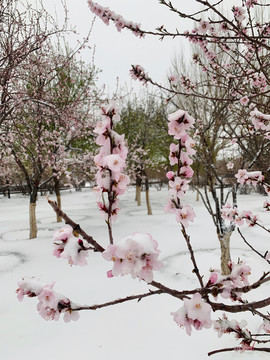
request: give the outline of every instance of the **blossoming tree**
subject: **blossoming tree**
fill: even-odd
[[[196,122],[195,118],[185,110],[177,109],[168,116],[168,132],[173,138],[170,147],[170,161],[176,169],[167,173],[169,184],[169,197],[166,210],[174,216],[189,252],[194,274],[199,286],[188,290],[175,289],[156,281],[154,275],[162,266],[159,256],[158,244],[150,234],[134,233],[117,242],[113,235],[113,224],[119,212],[119,196],[125,192],[129,179],[124,173],[127,150],[123,136],[115,132],[114,124],[120,120],[119,108],[114,104],[104,104],[101,109],[100,121],[96,125],[95,132],[100,150],[94,159],[98,169],[96,177],[97,186],[94,190],[97,196],[97,205],[108,228],[108,246],[105,248],[58,208],[54,202],[48,201],[54,210],[64,219],[67,225],[55,233],[53,238],[54,246],[53,254],[57,257],[67,259],[70,264],[83,266],[87,264],[87,257],[90,251],[101,253],[103,258],[111,263],[112,267],[107,274],[109,278],[121,275],[128,275],[146,282],[150,288],[149,292],[114,300],[106,303],[89,306],[79,305],[53,289],[54,284],[42,284],[34,278],[25,278],[19,282],[17,292],[20,301],[25,296],[38,298],[37,310],[45,320],[58,320],[62,313],[65,321],[77,320],[79,311],[96,309],[163,293],[178,299],[182,306],[170,314],[177,325],[184,328],[189,336],[195,330],[214,328],[220,336],[226,333],[234,334],[240,343],[236,346],[212,351],[208,355],[228,351],[259,351],[270,352],[270,348],[264,345],[269,342],[268,337],[270,330],[270,320],[267,308],[270,304],[270,298],[266,295],[263,299],[247,300],[246,296],[260,286],[270,280],[269,272],[265,272],[256,280],[250,283],[249,278],[251,267],[246,263],[240,261],[227,263],[231,273],[222,276],[220,269],[212,270],[209,275],[203,274],[199,268],[188,231],[189,224],[194,221],[196,214],[190,205],[183,201],[193,175],[192,164],[192,156],[196,154],[190,132]],[[258,45],[267,50],[269,35],[269,24],[252,25],[251,12],[254,6],[259,6],[259,1],[254,0],[243,1],[243,7],[237,6],[233,7],[233,19],[227,18],[218,8],[219,2],[213,5],[204,0],[194,0],[202,5],[202,10],[195,14],[184,14],[173,6],[171,2],[159,1],[180,16],[197,22],[197,28],[191,33],[171,33],[163,26],[155,32],[142,30],[138,24],[127,21],[120,15],[89,0],[90,9],[107,24],[111,21],[115,23],[118,31],[127,28],[138,36],[149,34],[164,36],[186,36],[200,45],[207,48],[209,42],[222,40],[221,46],[225,46],[235,41],[239,41],[251,51],[255,46],[255,52],[259,52]],[[260,227],[269,234],[270,230],[259,222],[257,217],[248,210],[240,212],[237,208],[226,205],[222,215],[239,227],[245,222],[250,226]],[[270,186],[260,171],[249,171],[245,169],[239,169],[236,175],[237,182],[255,185],[259,183],[264,187],[266,194],[270,195]],[[229,314],[250,312],[261,320],[259,331],[250,328],[246,321],[229,320]],[[253,115],[256,126],[265,132],[269,132],[269,116],[254,109]],[[145,83],[150,82],[154,83],[140,66],[133,66],[132,75]],[[261,253],[249,244],[254,252],[263,258],[266,263],[270,263],[268,249]],[[248,14],[248,29],[243,28],[244,14]],[[213,66],[214,54],[209,53],[209,65]],[[222,317],[216,317],[215,311],[223,311]],[[211,16],[212,12],[221,19],[215,21]],[[207,94],[197,92],[197,96],[207,98]],[[210,21],[201,20],[206,12]],[[243,235],[239,229],[240,236],[248,243]],[[241,101],[237,98],[232,101]]]

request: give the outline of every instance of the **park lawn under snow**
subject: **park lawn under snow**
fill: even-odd
[[[56,282],[54,289],[73,301],[85,305],[92,305],[131,295],[148,292],[151,287],[142,281],[133,280],[130,276],[107,278],[106,272],[111,269],[111,263],[104,260],[100,254],[91,252],[88,258],[88,267],[71,267],[65,260],[52,257],[52,234],[61,226],[55,222],[55,215],[44,197],[40,197],[37,206],[37,215],[39,231],[37,239],[28,240],[28,197],[13,195],[11,199],[0,197],[0,280],[1,286],[0,309],[0,360],[71,360],[75,359],[86,360],[126,360],[149,359],[162,360],[194,359],[203,360],[208,359],[207,353],[211,350],[239,345],[231,335],[224,335],[220,339],[212,329],[195,331],[189,337],[184,330],[177,326],[170,313],[178,310],[182,305],[181,301],[167,295],[157,295],[143,299],[139,302],[133,301],[94,311],[80,312],[80,318],[77,322],[64,323],[62,316],[59,321],[46,321],[40,317],[36,309],[37,298],[25,298],[23,302],[18,301],[16,295],[17,282],[24,276],[37,276],[44,283]],[[180,290],[194,288],[198,285],[179,226],[175,221],[174,215],[164,213],[163,208],[166,202],[167,194],[166,187],[159,191],[153,188],[150,194],[153,211],[153,216],[147,216],[145,203],[140,207],[135,206],[135,189],[131,188],[120,199],[121,208],[120,215],[114,227],[114,237],[116,241],[134,232],[148,232],[158,241],[164,268],[154,274],[154,279],[164,284]],[[186,194],[184,202],[192,205],[197,215],[193,224],[187,229],[192,241],[200,270],[208,280],[209,268],[217,268],[219,264],[219,247],[213,224],[201,201],[195,202],[196,194],[190,191]],[[105,223],[99,215],[92,192],[85,188],[82,192],[66,191],[62,195],[63,210],[87,232],[103,246],[107,245],[108,238]],[[237,261],[238,257],[250,264],[253,270],[250,278],[256,280],[267,268],[266,262],[250,251],[235,231],[231,243],[233,261]],[[255,194],[239,196],[239,211],[250,209],[260,216],[266,225],[270,225],[269,213],[262,211],[262,204],[266,197]],[[263,252],[270,249],[269,236],[260,229],[245,227],[241,228],[251,244]],[[214,354],[213,359],[221,360],[236,359],[269,359],[269,353],[236,352]],[[231,314],[228,318],[247,319],[251,331],[257,331],[261,321],[250,314],[244,313],[239,315]],[[263,285],[248,296],[249,301],[269,296],[269,285]],[[218,312],[211,317],[218,318],[223,312]]]

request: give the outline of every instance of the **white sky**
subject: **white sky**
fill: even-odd
[[[165,39],[161,41],[156,37],[149,37],[142,39],[136,37],[129,31],[123,29],[120,34],[112,23],[107,27],[99,18],[97,18],[91,35],[90,46],[96,46],[95,57],[95,65],[103,71],[99,76],[99,84],[106,84],[110,90],[114,89],[117,82],[117,76],[121,85],[134,86],[138,88],[137,82],[132,81],[129,75],[131,64],[139,64],[144,67],[152,78],[160,82],[164,82],[173,56],[183,51],[186,53],[189,47],[187,40],[173,39]],[[152,30],[159,26],[164,24],[168,30],[174,31],[176,27],[181,31],[187,30],[188,25],[175,14],[171,12],[165,7],[159,4],[157,0],[101,0],[97,2],[104,6],[108,6],[114,11],[122,15],[125,19],[140,23],[144,29]],[[72,24],[77,28],[78,32],[82,35],[86,34],[94,16],[88,7],[86,0],[66,0],[69,11],[69,16]],[[51,11],[53,11],[53,3],[55,7],[60,20],[61,18],[61,0],[44,0],[45,6]],[[181,10],[186,11],[194,11],[195,9],[191,2],[181,1]],[[82,54],[84,61],[91,62],[92,56],[92,52],[88,50]]]
[[[106,84],[109,90],[113,91],[116,85],[118,76],[120,85],[127,84],[128,88],[133,87],[140,89],[141,85],[130,79],[129,72],[132,64],[138,64],[144,67],[151,77],[158,82],[164,83],[173,57],[181,53],[185,55],[189,54],[189,43],[187,39],[165,39],[161,41],[156,37],[149,37],[142,39],[135,37],[131,32],[124,29],[120,34],[112,23],[108,27],[97,17],[92,33],[90,44],[92,47],[96,46],[95,57],[95,65],[103,71],[99,76],[99,85]],[[167,30],[174,31],[177,27],[179,31],[184,31],[191,28],[192,24],[180,18],[174,13],[170,11],[164,6],[159,4],[159,0],[97,0],[100,5],[109,7],[112,10],[120,14],[126,19],[134,22],[141,23],[143,28],[148,30],[152,30],[161,25],[165,25]],[[75,26],[81,35],[85,35],[89,28],[94,17],[87,4],[87,0],[66,0],[69,11],[70,22]],[[173,3],[183,12],[193,13],[199,9],[194,0],[174,0]],[[53,11],[54,5],[61,21],[61,0],[42,0],[49,11]],[[82,54],[83,59],[87,62],[91,62],[93,54],[89,49]],[[232,0],[225,0],[225,5],[231,8]]]

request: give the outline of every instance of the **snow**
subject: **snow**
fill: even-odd
[[[133,301],[93,311],[81,311],[79,320],[75,322],[65,323],[61,317],[59,321],[46,321],[40,317],[36,309],[37,298],[25,298],[22,303],[17,300],[16,293],[17,283],[24,276],[40,276],[41,282],[49,284],[56,280],[55,290],[77,303],[84,305],[92,305],[135,294],[147,293],[150,286],[140,280],[133,280],[130,276],[107,278],[106,274],[111,268],[111,263],[104,260],[99,253],[89,253],[88,267],[72,267],[64,260],[52,256],[53,247],[52,240],[54,231],[59,229],[53,211],[43,196],[38,199],[37,214],[39,233],[37,239],[28,240],[28,198],[21,195],[13,195],[11,199],[0,197],[0,277],[1,287],[0,310],[0,360],[34,359],[45,360],[72,360],[76,357],[81,360],[97,360],[114,359],[121,360],[150,359],[161,360],[195,359],[204,360],[208,359],[207,353],[211,350],[239,345],[231,335],[224,335],[220,339],[212,329],[203,329],[188,336],[184,329],[177,327],[170,313],[178,310],[182,305],[181,301],[167,295],[156,295],[143,299],[139,302]],[[168,286],[179,289],[190,289],[198,286],[197,278],[192,272],[192,267],[184,240],[173,215],[164,213],[163,209],[167,198],[167,189],[157,190],[153,188],[150,193],[153,215],[148,217],[145,203],[140,207],[135,206],[135,189],[131,188],[120,199],[121,209],[119,218],[113,228],[115,240],[121,239],[134,232],[149,232],[158,243],[164,267],[156,273],[154,279]],[[194,222],[187,230],[191,237],[200,270],[208,280],[209,268],[217,268],[219,264],[219,246],[211,220],[201,201],[195,202],[195,192],[188,192],[183,203],[192,205],[197,215]],[[63,210],[105,248],[108,243],[108,236],[106,226],[97,209],[94,196],[88,188],[81,192],[67,191],[62,194]],[[253,270],[251,277],[255,281],[267,268],[267,263],[255,255],[243,242],[235,231],[231,243],[233,260],[237,261],[238,257],[250,264]],[[266,197],[256,194],[239,195],[239,210],[251,210],[263,220],[266,226],[270,225],[269,214],[261,208]],[[249,228],[245,225],[242,229],[245,235],[252,245],[263,252],[269,249],[269,237],[262,229]],[[231,352],[213,355],[215,360],[262,359],[269,359],[268,353]],[[230,319],[247,320],[252,330],[257,331],[262,322],[248,313],[228,315]],[[257,300],[269,294],[269,285],[264,285],[250,294],[248,299]],[[211,317],[218,318],[223,312],[218,312]]]

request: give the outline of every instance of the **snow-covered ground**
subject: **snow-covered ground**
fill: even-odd
[[[157,295],[143,299],[138,303],[134,301],[97,310],[81,312],[79,321],[66,323],[61,319],[57,321],[46,321],[40,317],[36,309],[37,298],[25,298],[23,302],[18,301],[16,295],[17,282],[24,276],[38,276],[44,284],[56,281],[55,290],[63,294],[74,302],[91,305],[108,301],[129,295],[148,292],[150,286],[143,282],[126,277],[106,278],[106,272],[111,269],[111,263],[106,261],[97,253],[89,253],[88,267],[70,267],[66,261],[52,256],[52,235],[59,226],[55,221],[55,215],[44,197],[40,197],[37,206],[37,215],[39,231],[37,239],[28,240],[28,197],[12,196],[11,200],[0,196],[0,280],[1,286],[0,309],[0,360],[7,360],[63,360],[103,360],[107,359],[120,360],[150,359],[161,360],[197,359],[202,360],[208,359],[207,353],[214,349],[238,346],[232,335],[225,335],[221,338],[212,330],[193,331],[192,336],[188,336],[184,329],[177,327],[170,314],[182,306],[181,301],[166,295]],[[114,227],[114,240],[120,239],[134,232],[148,232],[158,241],[164,266],[160,271],[155,273],[155,280],[178,289],[190,289],[198,286],[197,280],[194,276],[184,240],[173,215],[164,213],[163,208],[166,202],[167,190],[158,191],[152,188],[150,196],[153,210],[153,216],[147,216],[145,203],[140,207],[136,207],[134,189],[131,188],[120,200],[121,208],[120,216]],[[219,247],[213,224],[201,201],[195,202],[196,194],[190,191],[183,202],[192,204],[197,215],[194,223],[188,228],[201,272],[208,278],[210,268],[217,268],[219,264]],[[85,188],[82,192],[64,192],[62,198],[63,210],[87,232],[95,238],[101,245],[106,246],[108,239],[105,223],[99,215],[93,194]],[[251,252],[235,231],[231,242],[233,260],[237,261],[238,257],[250,264],[253,270],[251,278],[255,280],[267,269],[267,264],[260,258]],[[246,196],[239,196],[239,210],[250,209],[259,215],[266,225],[270,225],[269,213],[263,212],[262,207],[265,197],[253,194]],[[269,236],[261,230],[244,226],[243,231],[249,241],[261,251],[270,250]],[[241,359],[269,359],[269,353],[241,353],[230,352],[213,355],[216,360]],[[265,285],[253,292],[248,299],[256,300],[269,295],[269,285]],[[252,331],[256,332],[261,322],[250,314],[243,313],[240,318],[250,321]],[[223,313],[217,312],[214,316],[218,318]],[[231,319],[238,317],[232,313]]]

